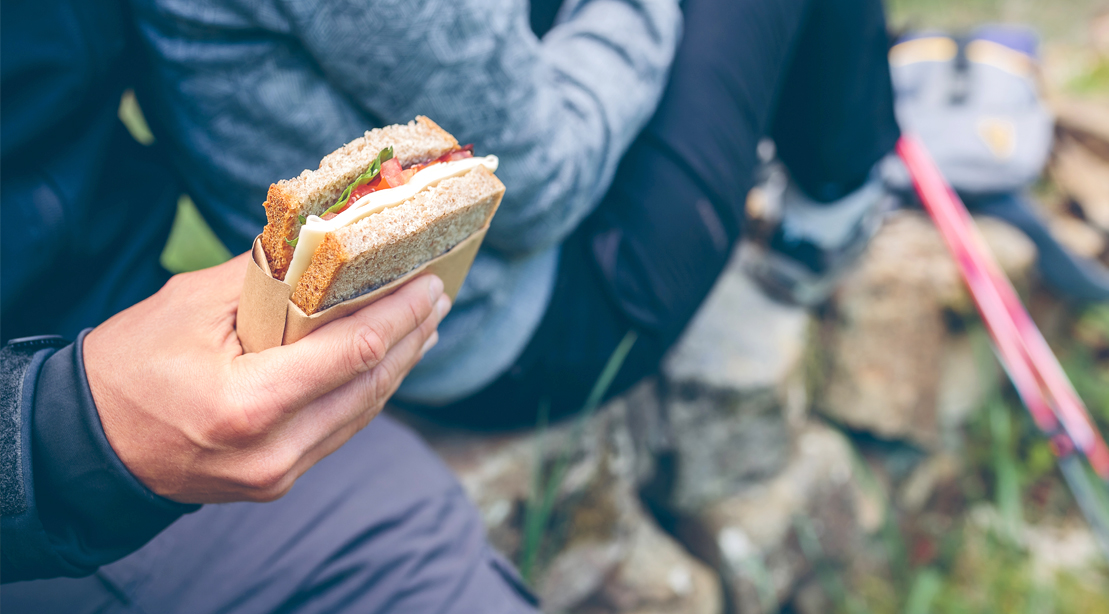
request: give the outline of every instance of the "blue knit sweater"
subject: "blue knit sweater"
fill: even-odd
[[[261,204],[270,183],[317,166],[321,157],[370,128],[427,115],[481,154],[498,154],[506,195],[453,310],[440,327],[440,342],[407,378],[398,395],[428,404],[448,403],[480,389],[506,370],[523,350],[545,311],[554,283],[559,245],[605,193],[619,160],[658,102],[682,27],[678,0],[566,0],[554,28],[539,41],[529,28],[527,0],[133,0],[142,37],[155,59],[140,97],[158,135],[170,142],[190,193],[220,238],[235,252],[245,251],[266,220]]]

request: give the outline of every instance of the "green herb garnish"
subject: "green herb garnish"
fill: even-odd
[[[302,225],[306,224],[306,220],[305,216],[301,214],[302,215],[298,215],[298,220],[301,225]]]
[[[326,210],[324,214],[333,213],[337,213],[345,207],[353,190],[357,187],[367,184],[371,181],[380,173],[381,164],[393,157],[393,148],[390,146],[380,151],[378,155],[364,172],[349,185],[347,187],[342,194],[336,204]]]
[[[299,237],[298,237],[291,240],[287,239],[285,239],[286,243],[290,246],[295,248],[299,240]]]

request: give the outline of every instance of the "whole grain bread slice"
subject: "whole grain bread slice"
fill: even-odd
[[[293,247],[286,241],[297,238],[301,225],[299,216],[320,215],[336,202],[347,186],[363,173],[380,151],[391,145],[394,149],[394,156],[405,167],[435,159],[459,147],[455,138],[426,117],[418,116],[414,121],[371,130],[325,157],[315,171],[305,170],[299,176],[272,184],[264,204],[267,216],[267,223],[262,234],[262,244],[275,278],[283,281],[293,254]]]
[[[505,187],[487,168],[479,166],[464,175],[444,180],[401,204],[381,211],[326,235],[294,290],[291,300],[308,315],[370,291],[400,277],[424,263],[446,252],[486,224],[499,206]]]

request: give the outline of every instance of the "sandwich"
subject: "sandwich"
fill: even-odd
[[[505,189],[494,174],[498,164],[497,156],[474,157],[472,146],[460,146],[456,138],[422,115],[411,122],[372,130],[323,158],[318,169],[271,185],[264,204],[268,220],[260,240],[273,277],[292,287],[291,301],[308,316],[382,287],[447,252],[487,224],[498,207]]]

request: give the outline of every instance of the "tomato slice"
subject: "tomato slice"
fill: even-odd
[[[323,215],[323,219],[328,220],[343,212],[363,197],[375,191],[397,187],[406,184],[418,171],[438,163],[459,160],[473,157],[473,144],[468,144],[459,149],[445,154],[436,159],[424,164],[415,165],[407,169],[403,169],[396,158],[392,158],[382,163],[379,174],[371,182],[357,187],[352,190],[347,202],[341,210]]]
[[[375,177],[375,181],[357,187],[351,192],[345,208],[350,206],[364,196],[375,191],[376,191],[378,182]]]
[[[392,158],[382,163],[381,168],[380,175],[382,182],[381,189],[397,187],[404,184],[407,181],[403,174],[403,170],[399,162],[396,158]]]

